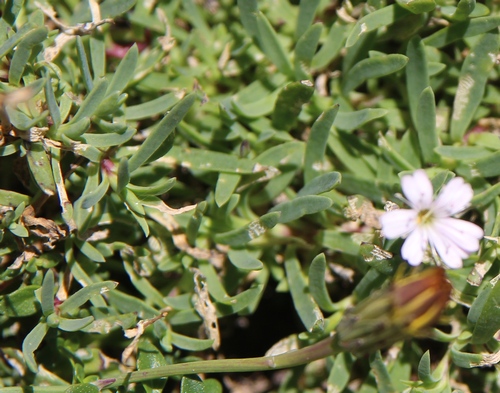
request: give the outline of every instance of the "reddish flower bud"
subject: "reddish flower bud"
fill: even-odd
[[[451,285],[447,280],[443,268],[432,268],[395,281],[389,288],[376,292],[353,308],[346,312],[337,329],[338,344],[344,349],[355,354],[365,354],[389,346],[398,341],[420,334],[437,321],[449,298],[451,290]]]

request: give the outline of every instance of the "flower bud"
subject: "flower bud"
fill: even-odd
[[[394,281],[389,288],[375,292],[369,298],[365,299],[353,308],[347,310],[337,329],[338,343],[342,349],[358,355],[372,352],[391,345],[396,342],[419,334],[437,321],[449,298],[451,290],[451,284],[447,281],[444,270],[440,268],[431,268],[419,273]]]

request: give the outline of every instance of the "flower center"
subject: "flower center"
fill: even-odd
[[[428,225],[432,223],[434,219],[434,215],[431,209],[424,209],[419,212],[417,216],[417,223],[420,225]]]

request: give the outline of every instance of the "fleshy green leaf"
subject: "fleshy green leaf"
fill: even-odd
[[[332,312],[335,311],[335,306],[331,300],[327,290],[325,277],[326,269],[326,259],[324,254],[320,254],[314,258],[309,268],[309,290],[313,298],[320,308],[328,312]]]
[[[246,250],[230,250],[228,253],[228,257],[231,263],[239,269],[244,270],[259,270],[263,268],[262,262],[253,256]]]
[[[253,221],[249,224],[241,228],[228,232],[214,235],[214,240],[219,243],[229,245],[234,247],[241,246],[262,235],[269,229],[273,228],[279,221],[281,213],[279,212],[270,212]]]
[[[298,261],[295,256],[288,255],[285,262],[285,267],[289,289],[296,310],[302,322],[308,331],[322,331],[324,327],[324,319],[320,309],[309,292],[307,284]]]
[[[38,349],[48,330],[48,327],[46,323],[40,322],[27,335],[23,340],[22,349],[23,354],[27,365],[31,371],[36,373],[38,371],[38,367],[36,361],[34,357],[34,351]]]
[[[272,117],[272,123],[273,127],[283,130],[288,130],[293,127],[301,110],[303,105],[309,102],[314,92],[314,87],[313,83],[307,80],[304,80],[299,82],[293,82],[285,86],[278,95]]]
[[[328,208],[332,205],[332,200],[326,197],[315,195],[307,195],[298,197],[290,201],[281,203],[272,208],[270,212],[280,212],[279,223],[286,223],[297,219],[305,215],[312,214],[322,211]]]
[[[103,281],[105,282],[91,284],[79,290],[63,302],[59,307],[60,313],[70,313],[78,308],[85,303],[92,297],[106,292],[113,289],[117,286],[117,283],[112,281]]]
[[[440,48],[460,39],[476,36],[490,31],[500,26],[500,16],[485,16],[487,17],[476,18],[462,22],[452,23],[451,25],[440,30],[430,36],[426,37],[423,41],[425,45],[432,46],[438,48]]]
[[[450,133],[453,140],[460,141],[467,130],[474,115],[483,97],[489,74],[495,63],[495,58],[492,54],[497,53],[499,45],[498,31],[493,31],[483,35],[476,43],[462,65],[458,87],[455,97],[450,127]]]
[[[177,104],[173,108],[160,122],[141,145],[139,149],[133,154],[129,161],[129,170],[131,174],[134,171],[146,162],[156,151],[174,130],[195,102],[196,96],[192,93],[190,93]]]
[[[31,172],[37,184],[44,193],[48,195],[56,195],[56,186],[53,177],[51,164],[49,156],[41,142],[32,142],[27,152],[28,163]]]
[[[353,90],[370,78],[379,78],[395,72],[405,67],[408,60],[406,56],[398,54],[389,54],[366,59],[360,61],[350,69],[345,77],[342,88],[343,93],[346,94]]]
[[[339,105],[335,105],[320,115],[313,125],[307,142],[304,160],[304,179],[307,184],[315,177],[322,173],[323,164],[328,137],[332,126],[338,113]]]

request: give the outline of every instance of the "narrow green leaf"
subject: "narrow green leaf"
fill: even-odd
[[[123,252],[122,251],[122,256],[125,261],[124,266],[125,270],[134,286],[144,297],[148,303],[152,303],[160,308],[164,306],[163,295],[149,282],[147,278],[139,275],[135,270],[133,266],[133,259],[135,259],[133,255]]]
[[[417,108],[415,125],[417,130],[421,153],[422,153],[422,157],[425,163],[430,163],[435,162],[440,158],[436,156],[435,149],[439,144],[439,139],[436,127],[436,107],[434,94],[431,87],[429,86],[422,91]]]
[[[94,112],[94,116],[102,118],[113,114],[117,112],[121,112],[121,105],[125,102],[127,98],[127,94],[118,92],[120,91],[115,91],[109,94],[108,94],[106,98],[102,101],[98,109]]]
[[[331,27],[329,32],[319,51],[315,54],[311,62],[311,69],[316,70],[322,69],[328,66],[339,54],[345,42],[346,38],[346,34],[348,30],[348,25],[335,22]]]
[[[181,349],[189,351],[202,351],[207,349],[211,347],[213,343],[214,339],[199,339],[190,337],[173,332],[171,332],[172,344]]]
[[[191,0],[183,0],[182,4],[186,12],[186,18],[207,42],[213,42],[213,33],[210,26],[209,27],[205,18],[200,11],[199,7],[195,1]]]
[[[486,147],[478,146],[440,146],[434,149],[441,156],[450,158],[458,160],[477,160],[485,157],[491,154],[493,152]]]
[[[476,6],[476,0],[460,0],[455,8],[453,13],[448,15],[448,18],[454,21],[466,21],[469,17],[469,16],[474,10]],[[443,9],[440,10],[443,12]]]
[[[9,65],[8,78],[10,84],[18,86],[23,75],[26,66],[29,62],[29,58],[32,56],[32,52],[35,47],[43,42],[47,38],[48,30],[46,27],[38,27],[25,35],[18,44],[11,61]],[[42,49],[40,45],[39,50]]]
[[[182,377],[181,382],[181,393],[206,393],[203,381],[199,379],[199,377],[190,376],[184,377]]]
[[[104,36],[94,33],[89,39],[90,57],[91,61],[94,80],[104,77],[106,73],[106,60],[105,49]]]
[[[125,188],[121,193],[121,195],[128,209],[140,215],[141,216],[145,216],[144,205],[143,201],[147,198],[140,199],[129,189]],[[147,199],[150,199],[151,204],[157,203],[161,203],[162,201],[155,197],[151,197]]]
[[[498,31],[493,31],[485,34],[479,39],[471,49],[470,53],[465,59],[461,70],[458,87],[455,97],[450,127],[450,135],[454,141],[460,141],[467,130],[474,115],[482,100],[489,74],[496,62],[496,58],[495,54],[498,53],[499,46]]]
[[[121,93],[126,87],[133,78],[135,73],[135,69],[137,65],[138,57],[139,54],[137,45],[134,43],[123,58],[115,71],[107,89],[106,95],[112,94],[117,91]]]
[[[88,209],[94,206],[103,198],[107,191],[109,187],[109,181],[107,177],[104,177],[99,185],[94,189],[88,193],[82,196],[81,203],[81,209]]]
[[[354,241],[351,235],[347,233],[342,233],[335,230],[325,230],[318,233],[317,237],[318,243],[331,250],[339,251],[348,255],[355,256],[360,256],[360,246],[359,242]]]
[[[76,240],[75,239],[75,244],[79,247],[80,251],[93,262],[98,262],[102,263],[106,261],[104,256],[102,255],[100,251],[96,249],[93,245],[86,241]]]
[[[13,318],[29,316],[38,312],[40,304],[35,295],[35,290],[40,287],[37,285],[29,285],[20,288],[9,294],[0,297],[0,308],[2,313]],[[51,299],[53,305],[53,294]]]
[[[4,157],[17,153],[19,150],[22,142],[19,138],[18,140],[0,147],[0,157]]]
[[[418,368],[418,376],[420,380],[426,384],[434,384],[440,380],[433,378],[432,373],[430,361],[430,352],[427,350],[422,356],[419,363]]]
[[[338,172],[329,172],[312,179],[312,180],[305,184],[303,188],[297,193],[297,197],[300,197],[308,195],[318,195],[329,191],[335,187],[341,180],[341,174]]]
[[[105,0],[100,4],[101,18],[110,18],[112,19],[119,15],[124,14],[129,10],[135,5],[137,0]]]
[[[250,288],[232,297],[230,297],[224,302],[217,302],[216,305],[218,317],[222,317],[240,312],[248,314],[254,311],[262,295],[265,286],[265,282],[259,281],[261,277],[265,277],[264,281],[267,281],[268,274],[265,269],[263,269],[257,273],[257,280]]]
[[[390,25],[402,18],[411,14],[411,12],[395,4],[393,5],[389,5],[366,15],[357,21],[347,38],[346,47],[351,47],[364,35],[369,33],[381,27]]]
[[[425,48],[420,37],[414,36],[409,42],[407,47],[406,54],[408,58],[408,62],[405,69],[406,77],[406,82],[408,98],[413,124],[416,124],[416,119],[417,107],[423,90],[430,85],[427,67],[427,62]]]
[[[49,75],[49,71],[44,73],[45,79],[45,96],[50,115],[52,119],[54,129],[58,129],[62,121],[61,116],[60,110],[55,97],[52,85],[52,81]]]
[[[357,129],[363,125],[375,119],[380,118],[388,114],[390,112],[386,109],[374,108],[368,108],[357,111],[349,112],[339,112],[336,117],[334,124],[336,128],[347,131],[351,131]]]
[[[200,170],[231,173],[238,174],[247,174],[256,173],[254,168],[257,161],[239,157],[235,155],[222,153],[218,152],[193,148],[185,149],[180,147],[174,146],[169,153],[169,159],[192,170]]]
[[[54,306],[54,288],[55,288],[53,271],[50,268],[45,274],[42,285],[41,290],[41,303],[43,315],[47,316],[53,313],[55,309]]]
[[[415,14],[420,14],[433,11],[436,7],[436,4],[434,0],[396,0],[397,4],[403,8]]]
[[[72,385],[65,390],[64,393],[99,393],[100,391],[99,387],[93,384],[89,383],[84,383],[80,384]]]
[[[25,226],[12,222],[8,227],[9,231],[13,234],[18,237],[22,237],[26,238],[29,237],[29,233]]]
[[[286,130],[290,130],[296,122],[303,105],[309,102],[314,92],[314,84],[308,80],[304,80],[299,82],[292,82],[284,87],[279,94],[276,101],[272,118],[272,125],[277,129]]]
[[[79,140],[82,134],[89,129],[90,125],[90,119],[87,117],[77,121],[72,120],[68,123],[63,124],[59,127],[56,134],[62,136],[62,138],[66,137],[72,140]]]
[[[303,324],[309,332],[318,331],[322,331],[324,327],[324,319],[321,311],[309,292],[308,287],[299,262],[294,255],[288,255],[284,264],[289,288],[295,308]]]
[[[38,349],[48,330],[47,324],[43,322],[40,322],[30,331],[24,339],[22,346],[22,350],[26,363],[28,367],[32,372],[37,373],[38,371],[38,367],[36,361],[34,357],[34,351]]]
[[[468,322],[473,325],[473,333],[470,340],[471,344],[483,344],[492,339],[494,335],[500,328],[500,310],[497,305],[500,301],[500,285],[490,283],[482,289],[478,296],[474,301],[470,309],[468,316]]]
[[[159,114],[164,113],[177,103],[182,97],[182,94],[173,92],[147,102],[132,106],[127,107],[125,110],[125,119],[129,121],[139,120],[149,118]]]
[[[268,115],[272,112],[279,93],[280,93],[280,89],[278,89],[270,93],[266,94],[260,99],[248,103],[244,103],[240,102],[237,98],[233,99],[232,104],[234,111],[238,114],[245,117],[250,118],[256,118]],[[241,97],[241,92],[237,95]]]
[[[188,221],[186,228],[186,232],[188,243],[192,246],[196,246],[196,240],[198,236],[199,229],[202,223],[203,216],[207,208],[207,201],[202,201],[197,204],[196,208],[193,213],[193,214]]]
[[[246,250],[230,250],[228,253],[228,257],[231,263],[239,269],[244,270],[261,270],[263,267],[263,263],[259,260],[253,256]]]
[[[295,39],[299,39],[311,26],[314,20],[317,8],[320,4],[320,0],[311,0],[309,1],[301,1],[299,5],[299,11],[296,26],[295,35]]]
[[[32,31],[36,27],[32,23],[28,22],[18,29],[19,30],[5,41],[0,48],[0,58],[2,58],[18,44],[28,33]]]
[[[295,71],[295,78],[300,80],[302,79],[310,79],[310,66],[320,38],[323,26],[320,22],[309,27],[307,31],[300,37],[295,47],[295,57],[294,61]]]
[[[310,195],[306,196],[301,196],[289,201],[281,203],[273,207],[269,212],[280,212],[279,223],[285,223],[293,221],[305,215],[312,214],[322,211],[330,207],[333,203],[331,199],[326,197],[315,195]]]
[[[77,35],[76,38],[76,45],[79,63],[81,72],[83,77],[83,81],[88,92],[92,91],[93,85],[92,76],[90,70],[88,61],[84,46],[82,41],[81,36]]]
[[[30,204],[30,197],[26,195],[14,192],[15,191],[8,190],[4,190],[0,189],[0,205],[6,206],[10,206],[14,207],[18,206],[23,203],[27,204],[26,205]]]
[[[455,344],[451,346],[451,350],[450,352],[453,363],[459,367],[466,368],[470,368],[480,365],[483,360],[483,355],[474,353],[469,353],[463,352],[457,349],[457,345]]]
[[[378,350],[375,354],[371,355],[370,364],[373,373],[377,382],[377,389],[379,393],[396,393],[391,381],[389,373],[380,353]]]
[[[346,352],[341,352],[336,356],[328,378],[328,383],[327,387],[329,392],[342,392],[346,388],[351,376],[352,368],[354,362],[353,355]]]
[[[475,195],[471,201],[471,205],[479,208],[484,209],[488,205],[493,202],[493,201],[500,193],[500,183],[497,183],[489,187],[484,191]]]
[[[121,133],[94,134],[90,133],[84,133],[81,137],[84,143],[91,145],[95,148],[107,148],[115,146],[119,146],[130,140],[136,133],[136,129],[128,127],[125,132]]]
[[[314,258],[309,268],[309,290],[313,298],[320,308],[328,312],[334,312],[336,308],[334,304],[331,300],[326,286],[326,281],[325,277],[326,269],[326,260],[325,256],[322,252]]]
[[[128,167],[128,161],[126,157],[122,157],[120,160],[118,167],[117,174],[117,187],[116,191],[118,194],[122,190],[129,184],[130,180],[130,173]]]
[[[416,169],[395,147],[391,145],[387,139],[380,133],[379,136],[379,145],[383,153],[387,160],[393,164],[398,170],[402,171],[404,170],[409,171],[413,171]]]
[[[277,68],[280,72],[288,76],[292,76],[293,74],[292,66],[289,58],[283,47],[279,41],[276,32],[262,12],[258,11],[256,14],[257,38],[261,49],[266,56]]]
[[[107,81],[105,78],[101,78],[95,83],[93,88],[82,103],[79,109],[71,121],[73,123],[75,123],[82,119],[86,117],[91,117],[98,109],[105,96],[106,91],[107,87]]]
[[[94,296],[102,294],[113,289],[117,286],[117,283],[112,281],[104,281],[102,282],[94,283],[82,288],[72,295],[62,303],[59,307],[59,311],[62,313],[70,313],[76,310]]]
[[[63,317],[59,317],[59,322],[58,329],[69,332],[75,332],[80,330],[84,328],[94,321],[94,317],[92,316],[87,316],[87,317],[75,319],[68,319]]]
[[[377,78],[391,74],[405,67],[408,60],[406,56],[398,54],[389,54],[366,59],[360,61],[350,69],[345,77],[342,89],[343,93],[346,94],[353,90],[370,78]]]
[[[32,142],[27,151],[28,164],[31,172],[37,184],[44,193],[48,195],[56,195],[56,188],[52,173],[52,169],[49,157],[41,142]]]
[[[337,115],[340,106],[337,104],[322,113],[314,123],[311,129],[308,141],[307,141],[304,159],[304,180],[307,185],[310,181],[315,177],[322,173],[323,164],[328,137],[333,124]]]
[[[425,45],[440,48],[460,39],[466,38],[482,34],[497,28],[500,24],[500,16],[485,16],[487,17],[476,18],[453,24],[438,31],[430,36],[426,37],[423,41]],[[469,55],[466,60],[470,57]]]
[[[165,357],[160,350],[147,339],[139,340],[137,360],[137,370],[144,370],[167,365]],[[163,390],[166,383],[166,378],[161,379],[157,379],[149,381],[145,381],[141,383],[144,387],[147,393],[161,393]]]
[[[24,0],[9,0],[11,1],[6,1],[2,13],[2,19],[6,21],[10,26],[14,26],[14,24],[16,20],[19,13],[23,7],[24,3]]]
[[[173,108],[160,122],[129,160],[129,168],[131,174],[134,171],[146,162],[156,151],[173,131],[187,113],[194,103],[196,98],[195,93],[190,93],[177,104]]]
[[[235,191],[241,178],[241,175],[232,173],[227,173],[221,172],[218,177],[215,189],[215,201],[218,207],[220,207],[227,203]]]
[[[132,192],[139,197],[144,196],[157,195],[161,195],[166,193],[174,186],[176,182],[176,178],[169,178],[171,179],[161,180],[158,182],[147,187],[138,186],[129,183],[127,186]]]
[[[272,212],[262,216],[258,219],[243,227],[232,231],[215,235],[214,239],[217,243],[229,245],[235,247],[241,246],[258,237],[264,234],[267,230],[272,228],[279,222],[280,212]]]
[[[245,29],[250,36],[256,38],[258,34],[257,19],[258,5],[256,0],[238,0],[237,3],[240,12],[240,16],[242,24]]]

